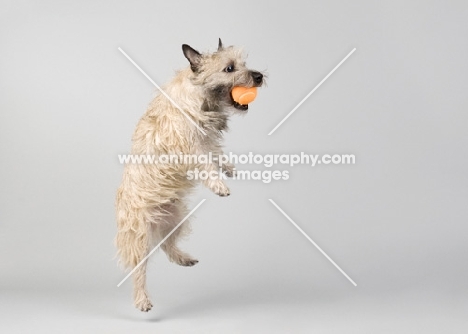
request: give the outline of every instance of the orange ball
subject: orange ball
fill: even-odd
[[[247,105],[251,102],[254,101],[257,95],[257,89],[258,88],[254,87],[249,88],[240,86],[237,86],[232,89],[231,93],[234,101],[242,105]]]

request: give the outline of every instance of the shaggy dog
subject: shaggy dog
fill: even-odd
[[[257,87],[263,84],[263,74],[247,68],[242,51],[232,46],[224,47],[219,39],[218,50],[213,53],[200,53],[184,43],[182,50],[191,65],[177,73],[173,80],[162,89],[170,98],[161,94],[156,96],[139,122],[133,136],[132,155],[194,155],[223,154],[221,144],[222,132],[227,130],[227,122],[231,112],[246,113],[248,106],[235,103],[230,93],[234,86]],[[126,268],[133,269],[144,259],[153,247],[172,231],[188,212],[184,202],[187,195],[197,182],[187,178],[187,172],[196,169],[209,172],[217,172],[220,168],[227,176],[232,176],[234,166],[230,164],[207,163],[198,164],[129,164],[125,166],[122,183],[118,190],[116,205],[118,228],[116,243],[121,264]],[[177,247],[177,241],[188,232],[189,225],[184,222],[161,246],[169,260],[183,266],[194,266],[198,261]],[[142,311],[149,311],[152,306],[146,290],[146,261],[133,273],[134,295],[134,305]],[[219,196],[227,196],[231,193],[225,183],[219,178],[202,180],[203,184]]]

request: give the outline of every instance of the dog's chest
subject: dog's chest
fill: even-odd
[[[214,106],[210,105],[206,102],[202,105],[202,110],[204,117],[203,124],[205,128],[214,130],[219,131],[227,130],[227,126],[228,118],[227,114],[218,106]]]

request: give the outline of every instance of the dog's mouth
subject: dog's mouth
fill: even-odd
[[[235,101],[234,100],[231,94],[229,94],[230,100],[230,101],[232,105],[235,109],[243,111],[247,111],[248,109],[248,104],[244,105],[239,103]]]
[[[239,110],[245,111],[248,110],[248,105],[246,105],[240,104],[234,101],[233,102],[234,109],[235,108]]]

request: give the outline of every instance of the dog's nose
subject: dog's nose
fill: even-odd
[[[251,74],[255,83],[257,84],[261,84],[262,82],[263,76],[260,72],[252,71]]]

